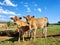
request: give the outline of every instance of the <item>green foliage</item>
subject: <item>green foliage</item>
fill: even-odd
[[[60,21],[57,22],[60,23]]]

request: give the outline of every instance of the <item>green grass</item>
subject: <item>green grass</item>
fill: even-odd
[[[54,31],[59,31],[60,29],[60,25],[52,25],[46,28],[49,30]]]
[[[60,32],[60,25],[50,25],[47,27],[47,31],[50,32]],[[37,32],[42,31],[41,29],[38,29]]]
[[[60,36],[56,36],[58,37],[48,37],[46,41],[45,38],[37,38],[36,41],[32,40],[28,41],[30,40],[24,42],[20,42],[20,44],[21,45],[60,45]],[[48,31],[51,35],[52,32],[53,34],[57,32],[60,32],[60,25],[49,25],[51,26],[47,27]],[[11,42],[13,41],[3,41],[5,42],[0,42],[0,45],[19,45],[19,43],[17,41]],[[17,28],[15,27],[14,28],[10,28],[14,30]],[[41,29],[38,29],[37,32],[41,31]]]
[[[9,30],[13,30],[13,31],[17,29],[17,26],[12,26],[14,27],[8,27],[8,31]],[[7,30],[6,28],[0,28],[0,31],[5,30]]]
[[[48,31],[60,31],[60,25],[49,25],[47,28]],[[17,26],[15,26],[11,28],[8,28],[8,30],[16,30],[17,28]],[[41,31],[41,29],[38,29],[37,32]],[[1,29],[0,27],[0,31],[3,29],[5,28],[3,28]]]
[[[19,45],[17,41],[16,42],[8,41],[3,41],[5,42],[0,42],[0,45]]]
[[[36,41],[32,40],[23,42],[20,42],[20,45],[60,45],[60,41],[59,43],[60,40],[57,39],[60,39],[60,38],[56,37],[48,37],[46,41],[45,38],[37,38],[37,40]],[[0,45],[19,45],[19,44],[16,40],[15,42],[9,41],[3,41],[5,42],[0,42]]]

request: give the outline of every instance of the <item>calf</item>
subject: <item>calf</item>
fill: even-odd
[[[17,26],[19,30],[19,37],[18,41],[20,41],[21,35],[22,37],[24,42],[24,33],[29,30],[29,27],[27,23],[21,20],[21,16],[19,19],[16,15],[13,19],[11,16],[10,20],[11,18]]]
[[[39,28],[43,29],[42,30],[43,37],[44,35],[46,39],[47,33],[47,27],[46,29],[47,25],[47,18],[46,17],[42,18],[34,18],[34,16],[33,16],[27,15],[29,16],[23,16],[26,20],[29,25],[31,31],[33,28],[34,32],[34,41],[36,37],[36,30]]]

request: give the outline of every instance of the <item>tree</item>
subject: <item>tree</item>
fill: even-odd
[[[57,22],[60,23],[60,21]]]

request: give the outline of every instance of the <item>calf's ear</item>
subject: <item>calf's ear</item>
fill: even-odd
[[[24,15],[23,18],[26,18]]]
[[[26,15],[29,17],[30,17],[30,15]]]
[[[22,17],[19,17],[19,19],[22,19]]]
[[[34,16],[30,17],[32,18],[36,17]]]
[[[10,19],[13,20],[12,16]]]

